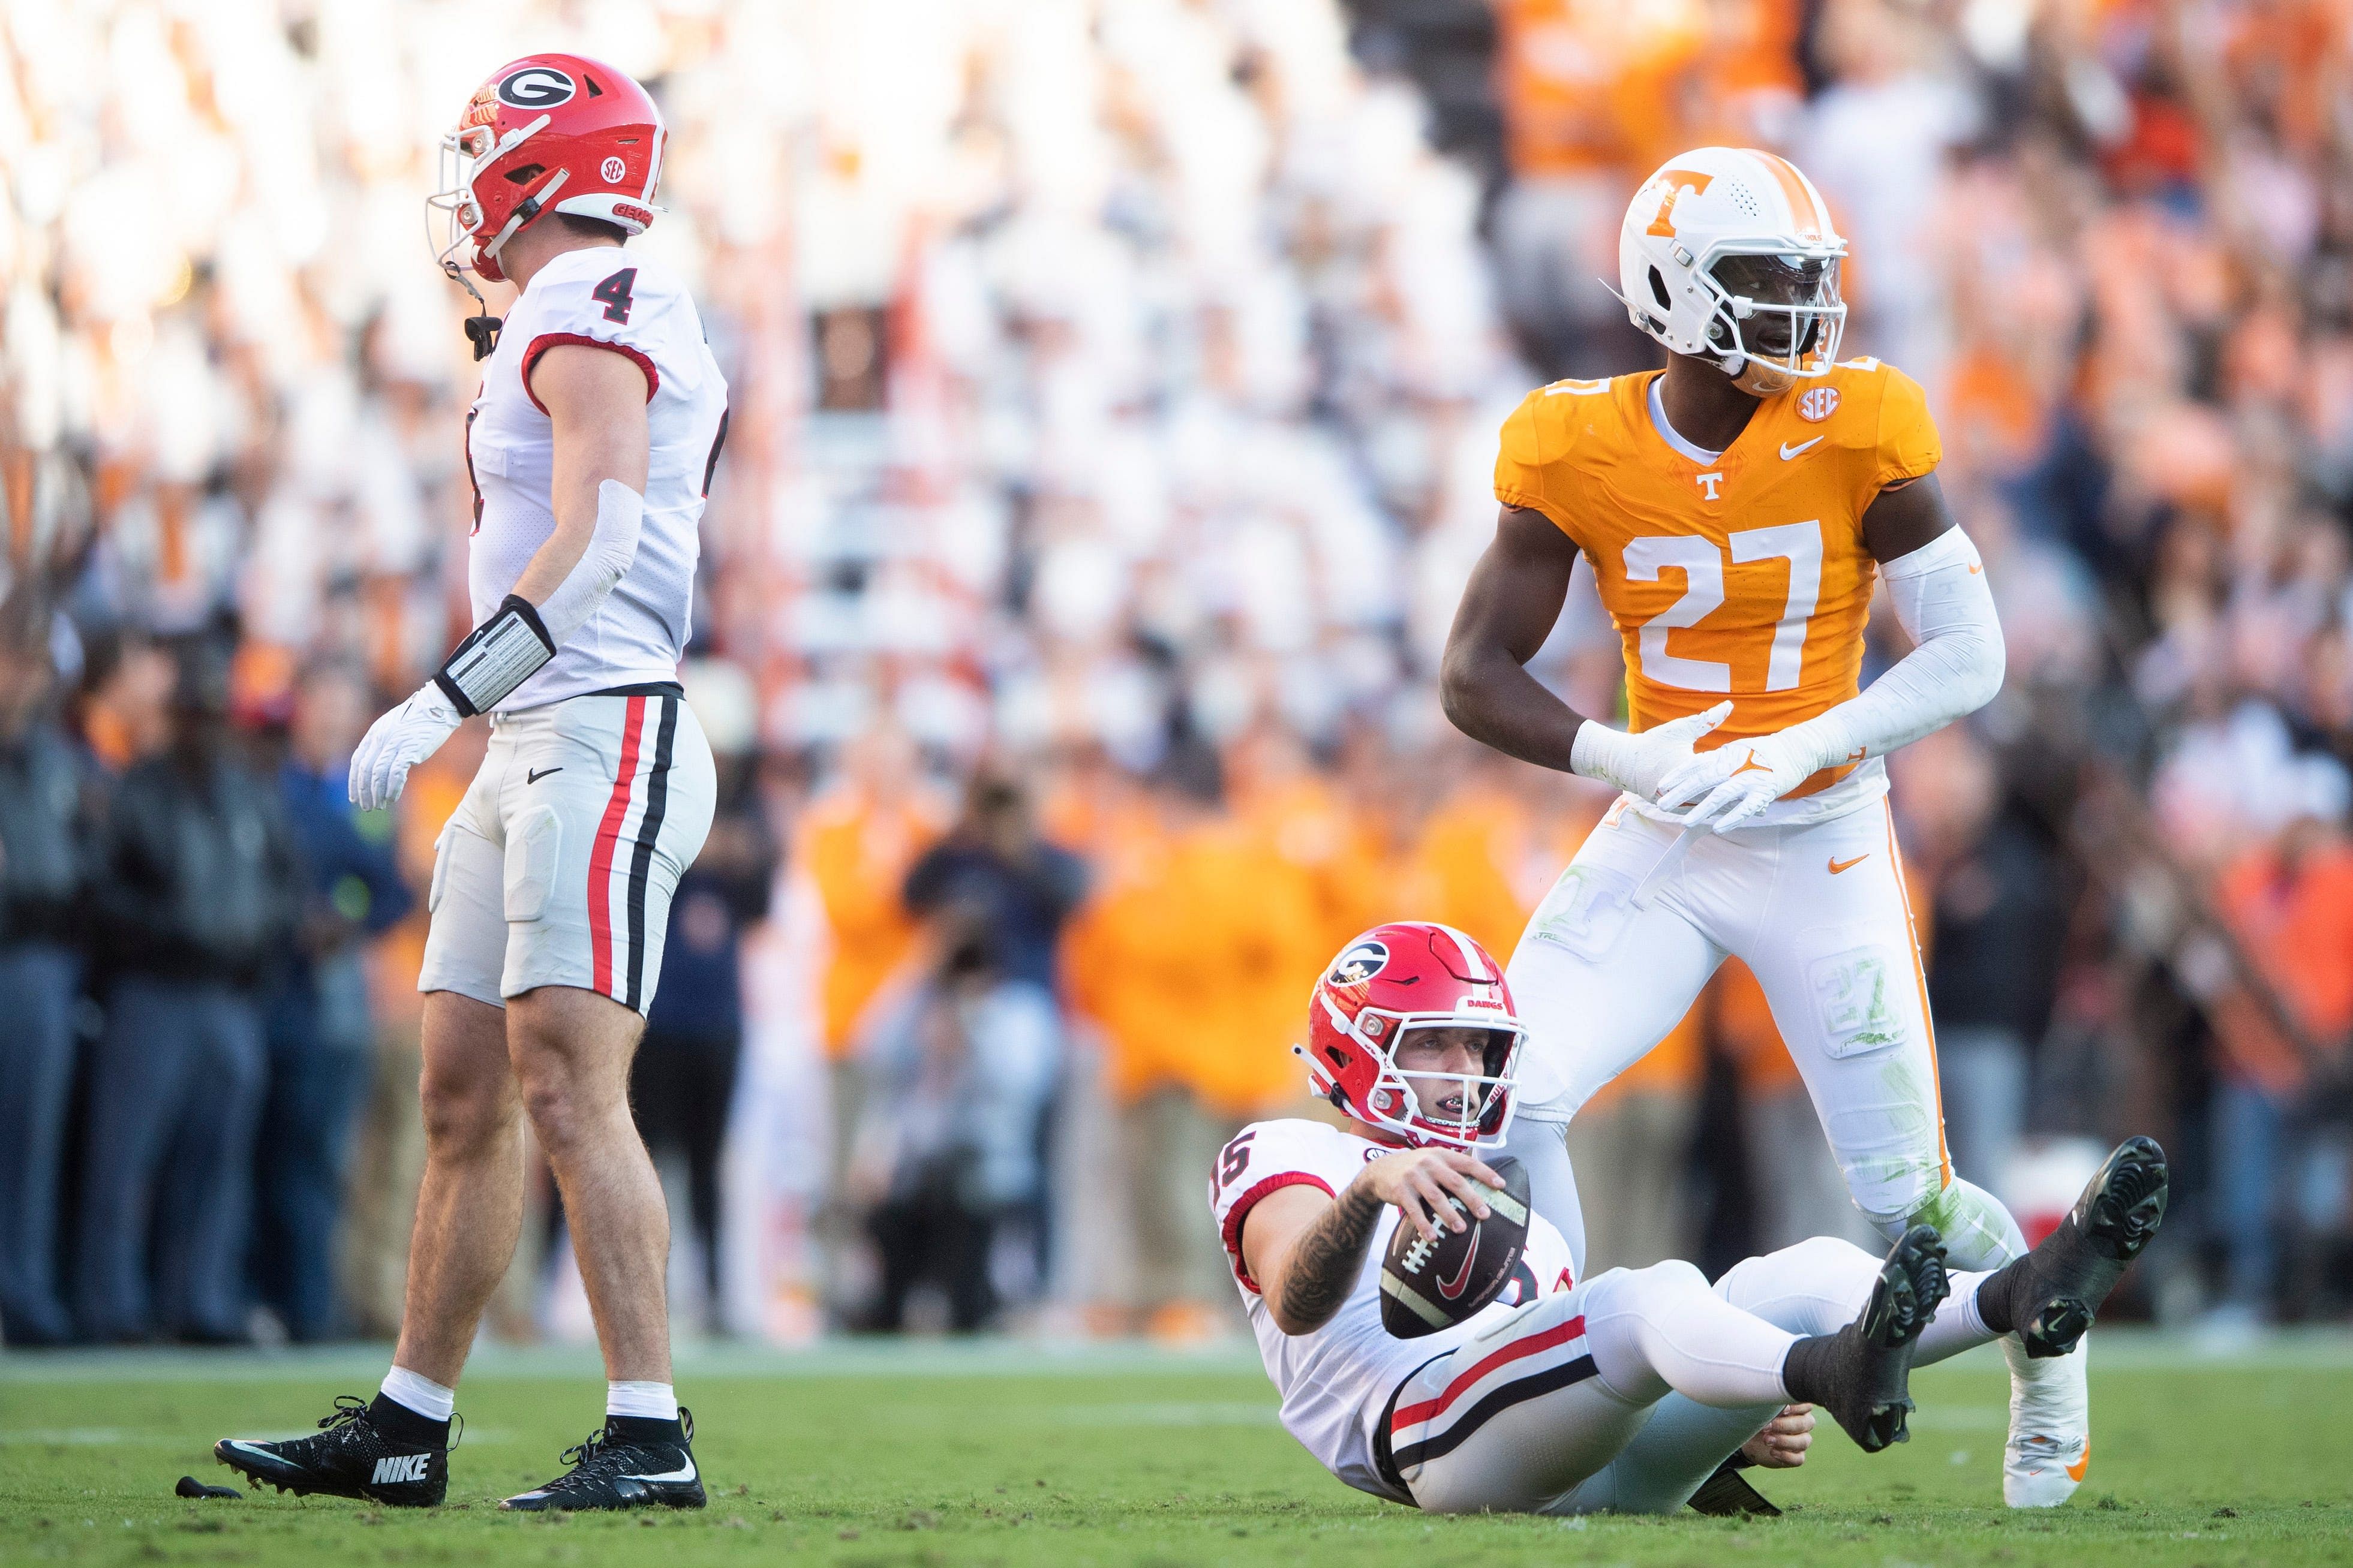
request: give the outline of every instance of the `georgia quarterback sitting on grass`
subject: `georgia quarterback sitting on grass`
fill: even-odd
[[[1398,1225],[1432,1248],[1493,1219],[1507,1179],[1483,1161],[1508,1131],[1525,1030],[1500,968],[1477,942],[1447,926],[1409,921],[1370,929],[1343,950],[1313,990],[1307,1056],[1313,1086],[1348,1119],[1344,1128],[1296,1118],[1255,1123],[1226,1145],[1210,1177],[1210,1203],[1287,1429],[1343,1482],[1432,1512],[1677,1510],[1736,1459],[1782,1468],[1802,1463],[1819,1405],[1869,1452],[1905,1439],[1908,1369],[2015,1331],[2041,1356],[2069,1349],[2163,1215],[2165,1157],[2153,1142],[2136,1138],[2113,1153],[2066,1221],[2033,1252],[1992,1272],[1947,1274],[1935,1230],[1915,1226],[1880,1260],[1841,1240],[1821,1237],[1737,1265],[1713,1287],[1684,1261],[1576,1279],[1565,1238],[1541,1214],[1521,1209],[1526,1237],[1516,1257],[1482,1260],[1506,1280],[1490,1304],[1416,1338],[1398,1338],[1384,1322],[1384,1255]],[[1463,1285],[1480,1260],[1478,1236],[1440,1291]],[[1748,1507],[1769,1507],[1735,1478]]]

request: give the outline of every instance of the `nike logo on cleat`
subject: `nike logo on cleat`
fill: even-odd
[[[527,784],[533,784],[555,772],[563,771],[563,767],[560,765],[544,770],[527,770]]]
[[[1796,445],[1785,443],[1780,446],[1779,454],[1783,461],[1790,460],[1807,451],[1825,438],[1820,435],[1809,440]]]
[[[381,1458],[375,1463],[370,1484],[378,1485],[424,1481],[430,1456],[425,1452],[412,1455],[393,1456]]]
[[[684,1468],[670,1472],[657,1474],[640,1474],[621,1478],[652,1483],[683,1484],[693,1481],[697,1477],[697,1471],[691,1455],[686,1455]]]

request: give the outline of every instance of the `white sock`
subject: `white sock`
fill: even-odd
[[[1954,1271],[1949,1277],[1951,1292],[1921,1333],[1915,1357],[1915,1365],[1926,1365],[2000,1337],[1987,1329],[1978,1305],[1978,1289],[1997,1269],[1979,1272]]]
[[[608,1382],[607,1415],[676,1420],[680,1413],[672,1384],[643,1381]]]
[[[381,1392],[385,1397],[427,1419],[447,1424],[452,1417],[454,1407],[454,1389],[437,1384],[407,1369],[394,1364],[381,1384]]]

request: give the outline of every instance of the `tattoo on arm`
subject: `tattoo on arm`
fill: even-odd
[[[1282,1286],[1285,1317],[1314,1329],[1328,1321],[1348,1297],[1360,1272],[1383,1205],[1353,1184],[1342,1191],[1333,1206],[1298,1235]]]

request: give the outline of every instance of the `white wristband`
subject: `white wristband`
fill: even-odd
[[[1624,789],[1632,788],[1627,778],[1630,736],[1588,718],[1580,725],[1572,744],[1571,769],[1575,773]]]

